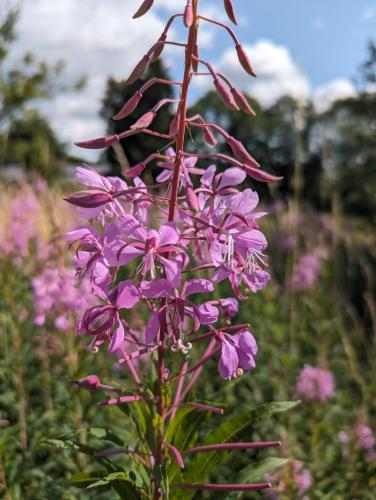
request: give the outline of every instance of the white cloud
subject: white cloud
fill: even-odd
[[[276,100],[284,95],[289,95],[298,99],[305,99],[309,96],[310,90],[309,82],[303,73],[293,60],[290,53],[286,47],[274,43],[268,40],[259,40],[253,45],[244,47],[249,55],[250,59],[255,70],[259,76],[255,78],[250,77],[240,66],[236,55],[236,51],[232,48],[226,51],[217,64],[216,68],[226,74],[230,79],[234,85],[245,91],[266,106],[273,104]]]
[[[350,80],[346,79],[336,79],[325,84],[319,87],[314,91],[313,96],[313,101],[316,109],[320,112],[327,111],[334,102],[338,100],[356,96],[356,90],[353,84]]]
[[[376,14],[376,7],[374,6],[370,6],[363,11],[362,16],[362,20],[366,22],[370,21],[375,18]]]

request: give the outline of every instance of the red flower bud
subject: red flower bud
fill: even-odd
[[[95,375],[90,375],[72,382],[77,385],[78,385],[83,388],[91,390],[95,390],[100,384],[100,379]]]
[[[64,197],[64,200],[76,206],[84,208],[95,208],[104,205],[109,202],[113,201],[113,197],[108,192],[102,191],[91,190],[89,191],[82,191],[66,197]]]
[[[234,155],[238,160],[243,162],[248,165],[258,168],[260,166],[258,162],[250,155],[242,143],[230,135],[226,140],[227,144],[231,149]]]
[[[151,58],[151,62],[155,62],[160,56],[163,50],[165,45],[164,42],[166,41],[167,37],[167,33],[162,33],[158,41],[155,45],[155,49],[152,54]]]
[[[120,120],[126,117],[132,113],[134,111],[143,95],[140,91],[136,91],[136,92],[123,106],[119,112],[115,115],[113,117],[114,120]]]
[[[178,132],[179,120],[179,112],[177,112],[173,118],[170,123],[169,133],[172,137],[176,136],[177,132]]]
[[[247,54],[244,48],[239,44],[236,44],[236,49],[239,61],[245,71],[252,76],[256,77],[257,76],[253,70],[253,69]]]
[[[194,211],[197,211],[198,209],[198,202],[196,194],[191,186],[187,186],[186,191],[187,201],[190,209]]]
[[[154,2],[154,0],[144,0],[143,2],[137,11],[133,16],[134,19],[142,16],[151,8]]]
[[[94,139],[92,140],[75,142],[75,145],[82,148],[89,149],[100,149],[105,148],[116,142],[120,140],[118,135],[114,135],[112,136]]]
[[[227,15],[232,22],[236,25],[237,25],[237,21],[235,15],[233,7],[232,2],[231,0],[224,0],[224,5]]]
[[[147,69],[150,62],[150,56],[148,55],[144,55],[143,57],[137,64],[133,70],[127,81],[127,85],[133,83],[139,79],[144,74]]]
[[[214,79],[214,84],[216,88],[218,94],[220,98],[225,105],[231,109],[238,111],[239,109],[231,94],[227,88],[222,82],[222,81],[217,78]]]
[[[141,162],[139,163],[127,170],[122,172],[122,175],[127,178],[131,178],[139,176],[142,173],[146,166],[144,162]]]
[[[204,138],[207,144],[211,146],[215,146],[217,143],[217,141],[215,137],[211,131],[208,127],[204,127],[203,130],[203,132]]]
[[[130,127],[132,130],[136,130],[146,128],[151,124],[157,114],[153,111],[149,111],[143,115]]]
[[[244,94],[240,92],[240,91],[233,87],[232,86],[231,91],[231,92],[236,103],[241,110],[247,114],[255,116],[256,114],[255,112],[250,105]]]
[[[184,15],[184,23],[187,28],[190,28],[192,25],[194,21],[194,16],[192,4],[192,0],[188,0],[187,4],[185,8]]]
[[[243,165],[242,166],[243,170],[252,178],[257,181],[268,183],[275,182],[280,180],[284,177],[280,177],[274,176],[264,171],[259,168],[255,168],[245,164]]]

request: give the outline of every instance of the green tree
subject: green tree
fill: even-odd
[[[141,116],[152,108],[159,100],[173,97],[173,92],[170,86],[162,84],[156,84],[146,91],[135,111],[123,120],[115,121],[112,118],[121,108],[126,101],[133,95],[140,85],[139,81],[127,86],[126,80],[118,81],[109,77],[107,84],[105,95],[102,103],[101,116],[107,121],[107,134],[117,134],[127,129]],[[117,147],[108,149],[105,154],[106,159],[110,165],[111,169],[111,173],[118,175],[121,171],[121,165],[133,165],[143,160],[150,154],[161,148],[166,144],[166,140],[142,134],[122,140],[120,144],[121,148]],[[156,130],[168,132],[171,115],[168,108],[163,108],[158,114],[152,124],[151,128]],[[167,72],[161,61],[157,59],[149,68],[143,79],[145,82],[151,78],[156,77],[164,79],[169,79]]]

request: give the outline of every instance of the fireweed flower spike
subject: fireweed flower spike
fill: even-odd
[[[247,177],[260,182],[273,182],[279,179],[264,171],[239,140],[214,123],[207,123],[202,115],[187,116],[187,103],[192,76],[211,76],[219,97],[232,109],[250,115],[254,114],[245,96],[207,62],[198,58],[197,37],[200,21],[210,22],[227,31],[233,39],[240,63],[248,74],[254,75],[249,59],[232,30],[227,25],[198,15],[199,0],[182,1],[182,11],[171,17],[159,39],[134,68],[128,79],[129,84],[138,80],[161,52],[166,43],[185,47],[183,79],[176,82],[154,78],[141,85],[113,118],[119,120],[136,111],[145,91],[155,84],[172,85],[179,91],[175,99],[163,99],[136,120],[130,129],[114,136],[78,142],[79,147],[101,149],[135,134],[152,134],[166,141],[166,145],[123,173],[126,180],[102,176],[88,166],[77,168],[76,179],[85,189],[64,199],[78,207],[83,224],[66,236],[75,252],[74,261],[77,275],[86,279],[97,301],[89,305],[78,324],[78,335],[89,338],[89,350],[95,353],[105,348],[120,369],[130,371],[126,391],[101,383],[96,375],[80,378],[75,385],[92,391],[119,392],[117,396],[99,403],[100,407],[127,405],[146,420],[146,425],[154,436],[151,440],[140,434],[140,447],[134,459],[142,455],[142,466],[147,467],[150,480],[148,492],[136,498],[166,498],[166,484],[170,482],[171,491],[176,488],[219,491],[243,491],[270,488],[270,483],[248,484],[217,484],[181,482],[196,452],[261,448],[281,445],[278,441],[255,443],[212,443],[207,446],[191,441],[185,450],[180,450],[167,430],[174,420],[192,412],[222,415],[225,411],[212,405],[185,399],[208,362],[213,359],[218,363],[219,375],[226,381],[254,369],[258,346],[249,325],[230,324],[238,311],[240,301],[263,288],[269,280],[266,255],[267,241],[259,225],[265,212],[255,211],[259,201],[257,193],[249,188],[241,190],[241,186]],[[227,145],[231,156],[222,153],[200,154],[185,152],[187,128],[193,133],[203,134],[207,143],[214,148],[218,133]],[[178,105],[167,134],[149,129],[157,112],[164,113],[164,106],[173,102]],[[183,44],[168,41],[168,33],[172,22],[179,20],[187,30],[187,42]],[[228,281],[236,297],[211,296],[221,281]],[[146,185],[139,175],[151,168],[156,176],[156,184]],[[153,5],[153,1],[144,0],[133,17],[143,16]],[[219,172],[215,163],[206,168],[199,164],[202,157],[218,161],[225,167]],[[228,18],[237,23],[231,0],[223,2]],[[180,476],[166,477],[171,462],[180,470]],[[145,317],[145,327],[140,329],[138,313]]]

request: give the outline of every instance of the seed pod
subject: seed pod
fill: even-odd
[[[187,4],[185,8],[184,15],[184,23],[187,28],[190,28],[192,25],[194,21],[194,16],[192,4],[192,0],[188,0]]]
[[[214,79],[214,84],[216,88],[218,94],[220,98],[225,105],[231,109],[238,111],[239,109],[231,94],[225,85],[217,78]]]
[[[137,64],[133,70],[131,74],[127,80],[127,84],[129,84],[133,83],[139,79],[144,74],[147,69],[150,62],[150,56],[148,55],[144,55],[143,57]]]
[[[133,19],[143,16],[152,6],[154,2],[154,0],[144,0],[143,2],[137,11],[133,16]]]
[[[237,22],[233,7],[232,2],[231,0],[224,0],[224,5],[227,15],[232,22],[236,25],[237,25]]]
[[[143,115],[130,127],[132,130],[136,130],[146,128],[151,124],[157,114],[153,111],[149,111]]]
[[[120,120],[126,117],[132,113],[136,108],[143,94],[138,90],[123,106],[119,112],[115,115],[113,117],[114,120]]]
[[[244,164],[245,165],[242,165],[243,170],[252,178],[257,181],[268,183],[279,181],[280,180],[284,178],[282,177],[278,177],[268,173],[264,171],[259,168],[254,168],[248,165]]]
[[[163,32],[165,33],[162,33],[158,41],[155,45],[155,49],[152,54],[151,58],[151,62],[155,62],[160,56],[165,46],[164,42],[166,41],[167,37],[167,33]]]
[[[256,77],[257,76],[253,70],[253,69],[247,54],[245,50],[242,46],[241,44],[236,44],[236,49],[239,61],[245,71],[252,76]]]
[[[240,91],[233,87],[230,88],[231,92],[236,103],[241,110],[247,114],[255,116],[256,114],[255,112],[250,105],[244,94],[240,92]]]
[[[94,139],[92,140],[75,142],[75,145],[82,148],[89,149],[102,149],[107,147],[116,142],[119,142],[119,137],[118,135],[114,135],[112,136]]]
[[[242,143],[238,140],[231,136],[226,139],[227,144],[231,149],[235,157],[240,161],[252,167],[257,168],[261,165],[250,155]]]

